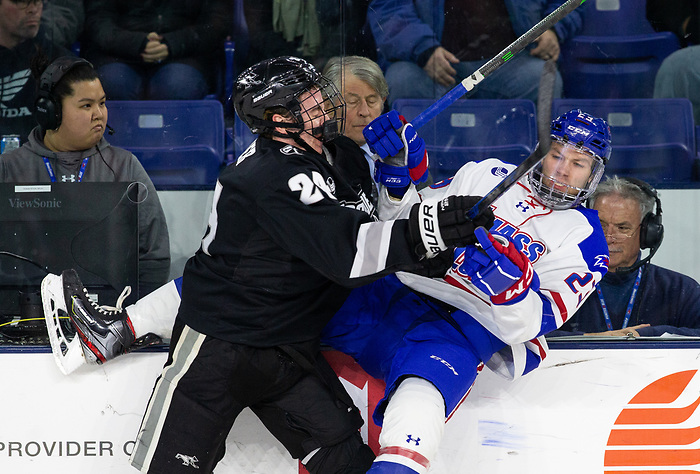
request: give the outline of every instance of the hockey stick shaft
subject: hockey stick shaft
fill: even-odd
[[[477,202],[466,214],[468,218],[473,220],[477,217],[519,180],[523,176],[529,172],[548,152],[551,144],[550,127],[554,84],[556,73],[555,60],[550,60],[545,63],[539,86],[537,110],[537,121],[539,140],[534,151],[527,158],[488,193]]]
[[[411,121],[414,128],[418,129],[429,121],[465,94],[470,91],[485,78],[529,45],[568,14],[587,0],[568,0],[544,18],[471,75],[466,78]]]

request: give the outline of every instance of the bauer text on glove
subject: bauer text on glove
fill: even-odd
[[[441,251],[451,247],[463,246],[473,244],[477,242],[474,231],[478,226],[493,226],[494,216],[490,208],[472,220],[466,217],[466,212],[480,200],[480,196],[456,196],[452,195],[441,199],[427,199],[422,202],[412,206],[409,217],[409,238],[419,256],[425,256],[431,258]]]

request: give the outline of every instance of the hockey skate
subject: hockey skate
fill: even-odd
[[[67,375],[85,364],[100,364],[129,351],[135,340],[134,330],[127,313],[122,307],[122,302],[130,294],[130,287],[126,287],[120,296],[115,307],[97,305],[88,298],[87,290],[83,286],[76,271],[71,269],[63,272],[61,276],[50,274],[46,276],[42,282],[41,289],[45,318],[53,354],[56,362],[62,372]],[[76,335],[68,334],[60,324],[60,318],[69,317],[71,325],[75,328]]]

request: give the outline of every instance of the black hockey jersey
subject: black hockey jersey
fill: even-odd
[[[179,318],[197,331],[224,340],[259,347],[266,347],[314,340],[348,295],[350,288],[372,281],[397,270],[410,270],[420,264],[406,237],[408,233],[406,220],[380,222],[375,219],[375,208],[369,197],[372,184],[362,150],[344,136],[327,145],[327,156],[305,151],[293,146],[261,137],[232,165],[223,170],[217,183],[207,232],[198,251],[185,266]]]

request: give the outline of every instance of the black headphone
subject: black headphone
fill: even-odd
[[[55,130],[60,126],[62,118],[61,104],[52,95],[54,88],[64,75],[73,68],[80,65],[86,65],[93,67],[91,63],[85,59],[69,56],[64,56],[56,59],[48,66],[41,76],[37,96],[35,103],[34,116],[38,124],[45,130]]]
[[[647,263],[654,255],[662,243],[664,234],[664,228],[662,222],[662,211],[660,199],[656,190],[646,182],[632,177],[622,177],[622,179],[635,185],[640,188],[643,192],[654,199],[655,203],[655,212],[648,212],[643,218],[640,227],[640,248],[645,249],[650,249],[649,255],[630,267],[622,267],[616,270],[625,272],[632,271]]]

